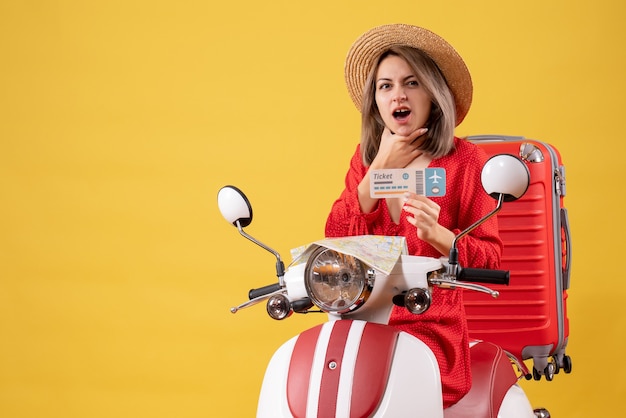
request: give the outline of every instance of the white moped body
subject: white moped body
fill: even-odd
[[[366,304],[354,312],[342,315],[329,314],[329,321],[302,333],[282,345],[273,356],[266,371],[260,394],[257,413],[258,418],[303,417],[433,417],[475,417],[476,405],[462,405],[463,401],[446,413],[443,408],[439,369],[434,355],[428,346],[415,337],[386,325],[393,306],[387,302],[400,289],[427,287],[427,272],[443,268],[440,260],[423,257],[402,255],[390,275],[377,276],[374,288]],[[486,408],[496,408],[497,417],[531,418],[536,417],[529,402],[521,388],[515,384],[517,378],[507,361],[508,373],[503,383],[506,387],[498,390],[506,396],[496,400],[497,405],[492,405],[492,400],[483,399]],[[294,271],[288,270],[285,276],[287,288],[292,288],[294,297],[300,297],[298,290],[292,284],[302,273],[297,266]]]

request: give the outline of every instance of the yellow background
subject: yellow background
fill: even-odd
[[[261,305],[232,316],[228,307],[243,301],[248,289],[274,281],[274,257],[240,237],[220,216],[216,206],[216,191],[225,184],[239,185],[252,201],[255,219],[248,232],[280,251],[288,262],[291,248],[322,237],[326,214],[342,187],[343,176],[359,136],[359,117],[343,86],[343,59],[354,38],[373,25],[397,22],[423,25],[447,38],[466,60],[475,81],[474,106],[456,134],[494,133],[525,136],[550,142],[561,151],[567,168],[567,202],[573,231],[573,273],[569,304],[571,331],[569,350],[575,364],[572,375],[558,374],[553,382],[523,382],[534,406],[547,406],[555,417],[619,416],[626,393],[621,363],[626,350],[623,257],[624,120],[626,51],[626,6],[620,0],[573,0],[388,2],[356,0],[276,1],[160,1],[156,0],[58,1],[1,1],[0,6],[0,417],[253,417],[264,367],[275,349],[287,338],[323,319],[319,316],[296,317],[280,323],[267,318]]]

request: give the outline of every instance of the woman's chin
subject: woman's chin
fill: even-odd
[[[404,136],[410,136],[415,130],[417,130],[407,126],[397,126],[395,130],[392,131],[397,135]]]

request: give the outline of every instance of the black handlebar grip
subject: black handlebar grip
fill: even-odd
[[[457,278],[460,281],[482,283],[504,285],[509,285],[510,273],[511,272],[503,270],[477,269],[475,268],[463,268]]]
[[[259,288],[255,289],[251,289],[248,294],[249,299],[251,300],[261,296],[264,296],[268,294],[272,293],[281,289],[281,288],[280,284],[276,283]]]

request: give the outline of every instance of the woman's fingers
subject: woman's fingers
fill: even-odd
[[[404,194],[403,210],[412,215],[408,219],[410,223],[421,229],[427,230],[437,225],[440,211],[440,206],[430,199],[424,196],[411,193]]]

